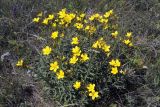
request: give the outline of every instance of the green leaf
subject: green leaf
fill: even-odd
[[[113,103],[108,107],[118,107],[118,105]]]
[[[17,45],[17,41],[15,40],[10,40],[7,42],[11,45]]]
[[[0,35],[0,40],[2,40],[4,36]]]
[[[155,76],[154,80],[154,84],[157,85],[160,83],[160,76],[158,75],[156,76]]]

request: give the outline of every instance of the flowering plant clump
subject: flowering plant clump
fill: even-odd
[[[51,14],[41,12],[33,18],[33,23],[38,26],[41,31],[40,36],[44,40],[40,50],[40,56],[39,60],[36,65],[36,72],[41,79],[45,80],[50,87],[50,93],[52,93],[53,97],[61,103],[66,103],[87,104],[91,101],[96,102],[100,101],[105,95],[110,95],[110,87],[123,88],[125,87],[121,83],[121,81],[124,81],[129,72],[128,72],[134,65],[130,59],[134,54],[135,47],[133,41],[133,33],[130,31],[121,31],[120,26],[117,21],[118,18],[114,10],[109,10],[104,13],[95,13],[91,14],[75,12],[68,12],[67,9],[63,9],[56,13],[49,13]],[[17,66],[21,66],[23,62],[18,62]]]

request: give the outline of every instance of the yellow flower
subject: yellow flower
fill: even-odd
[[[128,45],[132,42],[128,39],[126,40],[124,40],[123,43],[127,45]]]
[[[118,68],[116,67],[112,67],[111,73],[115,75],[116,74],[118,73]]]
[[[95,84],[91,84],[91,82],[87,87],[88,91],[91,92],[95,91]]]
[[[132,32],[127,32],[127,34],[125,36],[129,38],[132,36]]]
[[[78,46],[74,46],[76,47],[72,48],[72,52],[74,55],[75,56],[80,56],[81,52],[80,48]]]
[[[95,18],[99,18],[100,16],[101,15],[97,13],[95,14],[94,15]]]
[[[104,19],[105,24],[107,25],[108,21],[108,19]]]
[[[101,23],[102,23],[106,22],[104,18],[103,20],[103,17],[99,17],[98,21]],[[108,18],[107,21],[108,23]]]
[[[60,20],[59,23],[61,25],[65,24],[64,20]]]
[[[90,26],[88,24],[85,28],[86,31],[90,29]]]
[[[16,64],[16,66],[21,67],[19,66],[23,66],[23,60],[22,59],[18,60],[18,62]]]
[[[96,100],[94,99],[99,97],[99,96],[97,91],[91,91],[93,92],[89,93],[89,96],[93,99],[91,100]]]
[[[104,51],[105,52],[109,52],[110,50],[110,46],[105,44],[102,48]]]
[[[109,11],[108,13],[107,11],[104,15],[105,18],[108,18],[110,15]]]
[[[84,23],[88,23],[88,21],[86,20],[84,20]]]
[[[63,25],[65,23],[69,23],[67,24],[72,23],[71,22],[75,17],[76,15],[72,13],[71,14],[67,14],[66,11],[66,9],[61,9],[63,10],[59,11],[58,16],[59,14],[59,17],[61,20],[60,24]],[[67,27],[68,25],[65,26]]]
[[[121,66],[121,62],[117,59],[115,61],[115,66],[120,67]]]
[[[52,23],[52,27],[56,27],[58,25],[56,23]]]
[[[41,12],[37,14],[38,17],[42,17],[43,13]]]
[[[78,37],[73,37],[72,40],[71,44],[75,44],[75,45],[79,44]]]
[[[71,23],[71,21],[75,18],[75,14],[65,14],[65,17],[62,19],[67,23]]]
[[[39,17],[36,18],[35,19],[34,17],[33,22],[38,23],[40,19]]]
[[[110,46],[106,44],[103,38],[101,38],[95,42],[94,43],[92,46],[92,48],[99,48],[103,50],[105,52],[109,52],[110,50]]]
[[[59,68],[59,66],[57,61],[52,62],[54,63],[50,63],[50,70],[53,70],[55,73]]]
[[[92,21],[96,18],[92,15],[93,16],[89,17],[89,20]]]
[[[63,26],[68,27],[70,25],[67,23]]]
[[[108,23],[107,25],[106,23],[104,26],[104,29],[108,29],[109,27]]]
[[[95,31],[96,33],[96,27],[95,26],[91,26],[87,25],[84,30],[90,32],[88,33],[93,34]]]
[[[117,38],[118,32],[119,31],[114,31],[116,32],[111,33],[112,37]]]
[[[129,43],[129,47],[132,47],[133,45],[133,43]]]
[[[48,25],[48,21],[50,21],[46,18],[45,18],[42,23],[43,24]]]
[[[114,60],[112,59],[109,63],[110,65],[116,67],[120,67],[121,65],[121,63],[118,59]]]
[[[48,46],[46,46],[46,47],[42,49],[43,56],[44,55],[49,55],[51,53],[52,49]]]
[[[56,74],[58,79],[63,79],[64,77],[64,72],[65,71],[61,70],[57,73]]]
[[[51,37],[52,39],[56,39],[58,36],[58,31],[54,31],[56,32],[52,32]]]
[[[81,58],[83,59],[80,59],[84,62],[88,60],[89,60],[89,58],[87,54],[85,53],[83,54],[81,54]]]
[[[90,34],[92,34],[96,32],[96,28],[94,26],[90,26],[90,29],[88,30]]]
[[[74,26],[79,30],[83,28],[83,24],[81,23],[75,23]]]
[[[65,56],[62,56],[62,61],[63,61],[67,58]]]
[[[59,14],[59,18],[64,18],[66,14],[66,9],[61,9],[63,10],[59,11],[58,16]]]
[[[108,58],[110,56],[111,52],[110,52],[106,54]]]
[[[76,16],[77,21],[81,21],[82,19],[82,18],[77,16],[77,18]]]
[[[89,17],[90,22],[91,21],[95,20],[93,19],[98,19],[100,16],[101,15],[97,13],[92,15]]]
[[[115,60],[112,59],[109,63],[112,67],[113,66],[115,65]]]
[[[85,14],[83,13],[79,15],[81,16],[79,17],[84,18],[85,16]]]
[[[113,10],[110,10],[104,14],[104,17],[107,18],[109,17],[113,14]]]
[[[52,14],[50,14],[47,19],[50,20],[52,20],[54,17],[54,15]]]
[[[99,44],[100,44],[99,41],[97,41],[93,43],[92,48],[98,48]]]
[[[109,10],[110,15],[114,14],[113,13],[113,9],[111,10]]]
[[[77,91],[81,86],[81,82],[77,81],[73,84],[73,86]]]
[[[71,64],[75,64],[78,60],[79,59],[75,56],[74,55],[71,59],[70,57],[70,62],[69,63]]]

